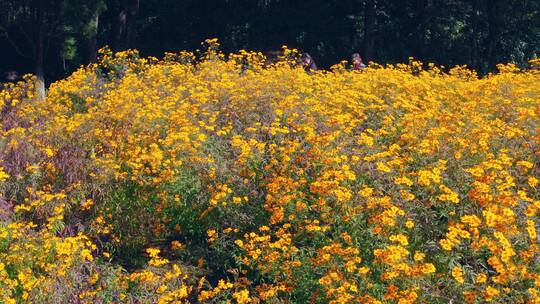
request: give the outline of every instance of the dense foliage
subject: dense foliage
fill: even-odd
[[[137,48],[144,55],[159,56],[165,52],[180,50],[196,50],[203,39],[218,37],[226,50],[235,52],[241,49],[268,51],[278,50],[284,44],[310,53],[321,67],[328,67],[356,52],[360,53],[365,60],[388,63],[403,62],[410,56],[429,62],[450,66],[466,64],[481,73],[496,70],[496,63],[509,62],[524,65],[540,53],[540,0],[284,0],[27,0],[2,0],[0,4],[0,54],[0,73],[16,69],[21,75],[34,70],[36,65],[43,65],[47,81],[63,78],[83,64],[94,61],[98,47],[109,45],[116,51]]]
[[[414,303],[540,303],[540,267],[537,232],[540,212],[540,71],[520,70],[511,64],[499,66],[499,73],[483,78],[460,66],[445,74],[434,65],[425,66],[411,58],[409,64],[373,66],[362,71],[349,71],[342,65],[310,75],[296,65],[296,51],[285,49],[282,60],[268,67],[262,55],[244,51],[224,57],[210,40],[209,50],[200,55],[184,52],[167,54],[164,59],[142,58],[134,51],[115,53],[103,49],[99,63],[82,68],[66,79],[52,84],[45,100],[35,99],[31,76],[0,91],[0,294],[3,303]]]

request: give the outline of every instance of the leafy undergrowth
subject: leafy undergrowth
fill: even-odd
[[[417,61],[394,66],[373,65],[361,72],[345,70],[341,65],[309,75],[294,62],[295,51],[285,50],[283,60],[268,66],[260,54],[244,52],[226,57],[213,47],[199,57],[189,53],[167,54],[164,59],[140,58],[135,51],[113,54],[103,49],[101,62],[81,69],[68,78],[51,85],[46,100],[33,99],[32,78],[4,88],[0,94],[0,294],[3,303],[479,303],[539,303],[540,268],[537,232],[540,206],[540,72],[519,70],[512,65],[499,65],[500,72],[481,79],[462,66],[445,73],[431,65],[426,69]]]

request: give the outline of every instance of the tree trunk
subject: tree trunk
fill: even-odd
[[[120,10],[118,14],[113,23],[112,30],[112,40],[111,44],[114,51],[119,51],[125,48],[124,40],[127,21],[127,10],[123,3],[121,4]]]
[[[470,52],[469,53],[469,66],[474,69],[477,69],[478,39],[478,28],[480,9],[480,0],[473,0],[471,28]]]
[[[364,60],[367,64],[372,58],[372,56],[374,45],[374,34],[376,14],[375,0],[365,0],[364,17],[364,31],[363,52]]]
[[[35,92],[36,98],[41,99],[45,98],[45,88],[44,65],[44,55],[45,47],[44,43],[45,27],[45,23],[44,16],[45,12],[44,1],[46,0],[37,0],[37,17],[35,26],[36,30],[35,38],[34,55],[34,70],[36,78],[35,85]]]
[[[137,21],[139,13],[140,1],[138,0],[128,0],[126,1],[122,1],[119,13],[113,25],[113,51],[119,51],[124,50],[130,48],[135,48],[137,29],[136,30]]]
[[[93,63],[97,61],[97,39],[99,23],[99,13],[97,10],[92,18],[90,26],[91,31],[90,32],[88,37],[86,41],[87,51],[87,63]]]
[[[126,48],[135,48],[136,44],[136,40],[137,28],[136,29],[139,10],[140,4],[139,0],[130,0],[128,6],[127,10],[128,12],[126,28]]]
[[[502,28],[504,21],[502,18],[500,9],[501,3],[500,1],[488,1],[488,25],[489,29],[488,38],[487,55],[489,68],[495,68],[496,64],[496,48],[499,44],[502,32]]]
[[[35,84],[35,95],[37,99],[41,99],[45,98],[46,93],[45,86],[45,81],[43,65],[42,63],[36,63],[34,72],[36,77]]]

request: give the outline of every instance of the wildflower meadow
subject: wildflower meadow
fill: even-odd
[[[297,64],[297,51],[285,48],[278,61],[270,62],[260,53],[244,51],[227,55],[220,52],[213,40],[205,51],[168,53],[162,59],[140,56],[136,51],[114,52],[102,48],[99,62],[81,67],[70,76],[51,85],[44,100],[36,97],[32,75],[0,90],[0,303],[402,303],[540,303],[539,217],[540,213],[540,74],[540,61],[531,61],[532,69],[522,70],[511,64],[500,64],[497,72],[481,77],[464,66],[445,68],[412,60],[405,64],[371,65],[360,71],[349,70],[345,62],[308,74]]]

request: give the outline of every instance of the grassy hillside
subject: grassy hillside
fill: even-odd
[[[520,71],[511,65],[500,65],[500,73],[480,79],[462,66],[446,72],[411,60],[409,64],[371,67],[363,71],[348,71],[341,65],[309,75],[294,63],[295,52],[287,49],[283,60],[268,67],[261,55],[244,52],[226,58],[212,47],[199,58],[189,53],[167,54],[163,60],[139,57],[135,51],[113,54],[103,49],[100,63],[80,69],[68,78],[52,85],[45,100],[34,99],[31,78],[0,91],[0,295],[1,303],[482,303],[539,303],[540,271],[538,240],[540,201],[540,72]]]

